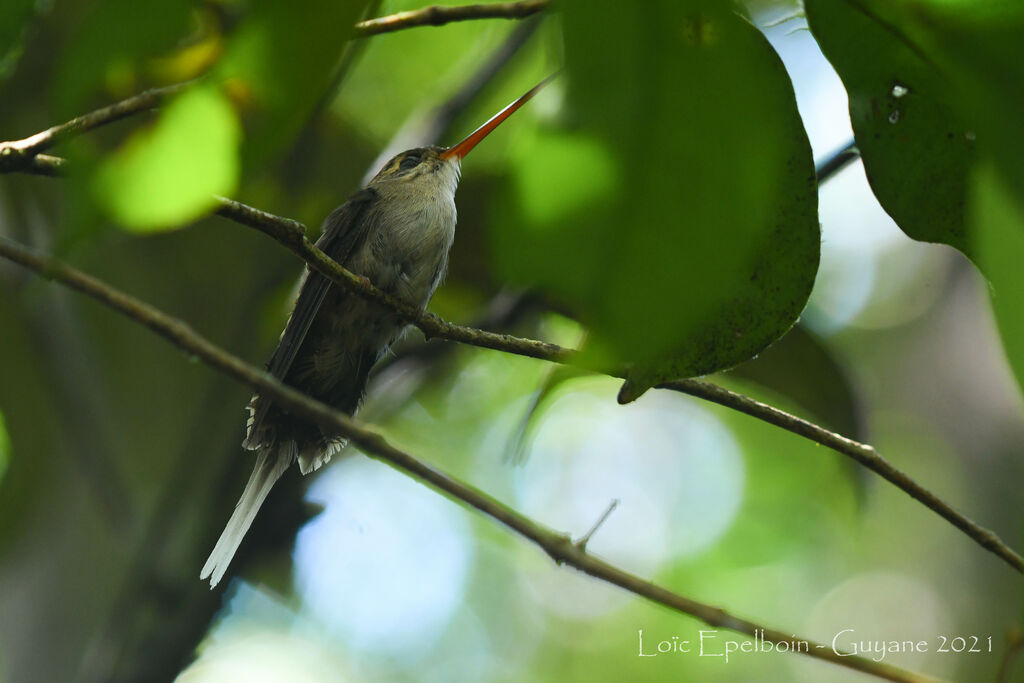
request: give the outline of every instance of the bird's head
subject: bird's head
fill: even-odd
[[[383,183],[402,182],[412,182],[436,179],[442,179],[457,183],[461,169],[461,161],[473,148],[547,84],[554,76],[549,77],[518,98],[457,144],[447,148],[434,146],[415,148],[400,153],[390,159],[371,181],[371,185]]]
[[[460,165],[458,159],[447,159],[441,156],[445,148],[434,146],[409,149],[402,152],[391,158],[374,177],[371,184],[383,181],[400,181],[409,182],[446,170],[453,165],[457,173]]]

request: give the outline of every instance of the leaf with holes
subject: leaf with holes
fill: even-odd
[[[870,186],[884,209],[907,235],[919,241],[946,243],[969,255],[970,243],[965,224],[968,173],[974,146],[966,123],[950,103],[951,87],[925,55],[891,29],[869,8],[862,8],[859,3],[830,0],[806,0],[805,5],[809,26],[823,52],[839,74],[848,93],[851,120]]]

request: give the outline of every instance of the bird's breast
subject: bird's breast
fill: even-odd
[[[454,240],[456,213],[453,197],[440,193],[434,196],[397,197],[386,205],[374,231],[364,245],[360,270],[381,288],[418,307],[425,307],[443,277],[447,267],[448,254]]]

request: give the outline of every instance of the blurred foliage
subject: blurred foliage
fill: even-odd
[[[31,17],[37,2],[36,0],[11,0],[0,5],[0,79],[4,78],[14,66],[20,54],[21,44],[29,17]]]
[[[1024,252],[1024,203],[1009,188],[1005,180],[990,166],[980,168],[974,180],[974,213],[971,218],[977,232],[978,259],[992,286],[991,293],[992,303],[1010,365],[1015,372],[1020,386],[1024,385],[1024,280],[1021,276],[1021,256]]]
[[[10,459],[10,440],[6,428],[2,413],[0,413],[0,480],[1,482],[5,473]]]
[[[152,128],[134,136],[102,163],[95,176],[95,190],[112,217],[128,229],[144,231],[160,228],[178,228],[208,212],[214,204],[214,195],[232,195],[237,185],[239,172],[238,165],[239,128],[235,113],[225,96],[214,87],[193,88],[166,105],[161,117]]]
[[[819,270],[818,199],[810,147],[788,73],[756,23],[760,16],[793,15],[793,1],[564,2],[537,18],[539,29],[467,105],[445,114],[443,106],[503,46],[514,25],[500,19],[427,27],[350,42],[349,28],[369,3],[341,0],[264,0],[60,2],[9,0],[0,7],[0,138],[14,139],[152,86],[194,78],[193,86],[158,110],[88,133],[55,149],[77,168],[69,181],[0,176],[0,234],[54,252],[187,322],[212,340],[259,365],[276,343],[302,265],[273,241],[207,214],[210,194],[227,194],[313,226],[355,189],[389,140],[434,116],[448,144],[558,67],[564,73],[465,161],[451,274],[430,307],[457,322],[486,318],[502,331],[584,347],[594,361],[631,364],[628,401],[662,378],[729,370],[712,379],[880,447],[886,456],[1012,542],[1024,528],[1014,485],[1022,480],[1020,395],[1009,396],[977,306],[966,268],[909,269],[902,296],[927,291],[915,313],[868,331],[844,328],[820,336],[797,322]],[[394,488],[369,488],[373,518],[318,479],[325,511],[304,506],[297,473],[280,482],[231,572],[262,587],[211,594],[196,576],[252,465],[239,449],[247,392],[101,307],[0,263],[0,584],[0,657],[10,680],[149,680],[170,678],[203,652],[187,676],[233,678],[204,666],[226,648],[255,675],[336,680],[552,680],[822,680],[835,671],[797,657],[747,657],[725,666],[710,658],[637,658],[637,632],[693,638],[700,624],[558,567],[516,537],[435,495],[403,496]],[[528,359],[422,340],[410,333],[376,378],[363,413],[398,444],[576,538],[585,532],[613,497],[623,501],[588,546],[596,553],[685,594],[826,642],[836,629],[865,625],[860,610],[888,615],[895,637],[992,633],[1020,618],[1017,578],[893,487],[860,477],[834,452],[755,420],[669,392],[651,392],[627,408],[614,403],[620,383]],[[1021,254],[1024,250],[1023,8],[1010,0],[806,0],[808,24],[848,90],[852,122],[872,190],[905,234],[967,252],[985,272],[1009,363],[1024,382]],[[387,641],[370,650],[321,622],[347,616],[346,600],[378,599],[394,633],[423,633],[409,650]],[[990,678],[998,654],[898,662],[966,681]],[[432,582],[418,556],[449,549],[460,558],[459,575]],[[406,615],[443,585],[452,589],[443,615],[421,625]],[[354,557],[324,532],[333,528],[388,547]],[[532,293],[514,315],[490,315],[510,286]],[[318,549],[317,563],[289,554],[299,528]],[[419,8],[418,0],[369,2],[377,15]],[[904,252],[892,251],[881,270],[901,269]],[[909,594],[921,605],[885,613]],[[246,621],[261,634],[247,651]],[[363,568],[366,582],[340,581]],[[418,605],[384,604],[398,594]]]
[[[800,407],[798,414],[813,414],[816,423],[855,439],[864,438],[864,429],[861,421],[862,409],[850,378],[843,364],[823,339],[802,325],[797,325],[777,343],[755,358],[741,364],[722,377],[729,379],[739,379],[754,382],[785,397]],[[792,372],[793,367],[801,367],[804,372],[796,373]]]
[[[528,453],[527,447],[538,422],[542,419],[544,411],[560,386],[587,373],[574,366],[552,366],[545,373],[529,400],[528,406],[521,419],[520,423],[506,447],[506,458],[510,463],[520,464],[526,461]]]
[[[301,10],[279,0],[252,0],[245,22],[235,29],[213,76],[223,80],[239,101],[247,115],[245,158],[247,168],[256,168],[295,136],[308,120],[315,106],[322,98],[342,55],[350,29],[366,3],[358,0],[311,0],[302,4]]]
[[[500,45],[509,34],[509,27],[501,21],[455,22],[443,27],[443,33],[412,30],[385,34],[357,44],[360,51],[358,67],[346,74],[344,88],[347,95],[332,102],[334,112],[376,147],[385,145],[405,123],[422,119],[430,109],[446,102],[476,70],[483,59]],[[556,52],[561,41],[556,17],[549,17],[542,24],[529,50],[520,51],[513,60],[457,118],[449,137],[437,144],[452,144],[522,93],[525,89],[549,74],[561,61]],[[473,152],[471,164],[478,169],[483,164],[505,163],[510,145],[522,128],[530,129],[537,116],[538,97],[528,108],[516,113],[517,127],[506,126]],[[378,11],[384,13],[422,7],[410,2],[383,2]],[[445,5],[465,4],[450,0]]]
[[[173,47],[188,32],[192,4],[191,0],[157,0],[141,3],[130,0],[112,0],[101,3],[80,3],[68,10],[77,14],[74,26],[63,45],[52,94],[56,102],[56,111],[61,117],[77,116],[100,88],[107,87],[129,94],[138,82],[136,72],[141,62]]]

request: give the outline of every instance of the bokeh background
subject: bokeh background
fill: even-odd
[[[211,593],[197,575],[252,466],[240,448],[247,391],[100,306],[5,263],[0,266],[0,681],[180,680],[184,681],[859,680],[862,676],[798,656],[758,653],[724,659],[682,654],[641,659],[637,640],[696,639],[702,624],[551,562],[541,551],[506,530],[356,451],[303,480],[293,471],[275,489],[222,587]],[[581,537],[615,499],[619,504],[587,546],[593,553],[669,588],[787,632],[827,642],[851,628],[838,642],[928,640],[931,654],[889,654],[884,661],[955,681],[993,680],[1022,612],[1020,577],[911,498],[823,447],[731,411],[670,392],[650,392],[630,406],[616,404],[617,381],[554,370],[540,362],[408,334],[376,373],[361,416],[399,445],[555,528]],[[856,161],[820,187],[821,264],[809,304],[794,330],[758,358],[712,379],[876,446],[883,455],[1016,548],[1024,545],[1022,396],[1005,359],[990,309],[988,283],[962,254],[949,247],[912,241],[880,209]],[[543,16],[524,22],[489,20],[420,28],[350,43],[333,87],[315,79],[298,85],[331,96],[285,126],[291,134],[263,140],[234,197],[315,227],[390,151],[430,141],[452,143],[562,63],[559,17]],[[155,235],[122,231],[97,207],[82,182],[0,175],[0,234],[50,251],[192,324],[206,336],[257,365],[273,350],[302,263],[262,235],[213,216]],[[128,11],[101,19],[88,3],[38,3],[4,30],[17,39],[0,66],[0,138],[22,137],[84,110],[214,64],[245,13],[233,2],[200,3],[172,42],[138,28],[150,21]],[[522,146],[565,129],[564,83],[556,81],[465,160],[451,273],[430,308],[445,317],[575,346],[586,336],[570,309],[501,281],[491,229],[528,164]],[[816,160],[824,160],[852,139],[845,91],[793,3],[761,1],[748,9],[786,65]],[[95,163],[153,115],[96,131],[66,151],[84,165]],[[141,35],[138,45],[107,61],[100,29]],[[977,637],[981,654],[935,653],[940,637]],[[389,0],[369,8],[371,17],[418,7],[416,0]],[[1024,680],[1023,664],[1008,669],[1006,680]]]

